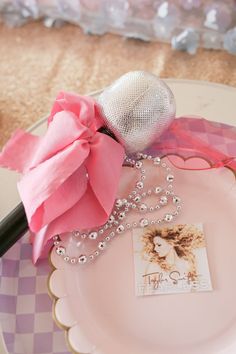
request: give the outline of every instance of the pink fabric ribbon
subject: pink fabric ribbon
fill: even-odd
[[[90,229],[100,226],[106,222],[112,210],[119,184],[124,156],[124,148],[110,137],[97,131],[103,126],[103,118],[96,103],[92,98],[61,92],[55,102],[48,120],[48,128],[44,136],[40,137],[18,130],[6,145],[0,156],[0,166],[9,168],[22,173],[22,177],[18,184],[18,188],[26,213],[33,240],[33,260],[35,263],[49,245],[49,240],[56,234],[66,233],[75,229]],[[181,117],[175,119],[169,127],[162,135],[147,151],[153,155],[168,155],[171,162],[178,168],[193,169],[218,168],[223,166],[228,167],[236,171],[236,128],[221,123],[211,122],[205,119],[196,117]],[[203,158],[208,162],[202,164]]]
[[[97,104],[92,98],[69,93],[61,92],[55,102],[48,120],[48,128],[44,136],[40,137],[18,130],[9,141],[0,155],[0,166],[9,168],[22,173],[22,177],[18,183],[18,188],[20,196],[24,205],[30,230],[33,234],[33,262],[37,261],[50,238],[56,234],[71,231],[75,229],[86,229],[100,226],[106,222],[112,210],[118,188],[124,156],[124,150],[122,146],[110,137],[97,131],[103,124],[103,120]]]

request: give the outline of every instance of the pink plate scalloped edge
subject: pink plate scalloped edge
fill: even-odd
[[[48,290],[49,294],[53,300],[53,307],[52,312],[53,318],[55,322],[60,328],[64,329],[65,333],[66,340],[70,351],[74,354],[104,354],[98,349],[97,349],[89,342],[79,326],[76,319],[74,318],[73,314],[70,310],[68,302],[69,296],[67,293],[66,288],[60,281],[56,283],[61,285],[56,287],[58,288],[53,291],[51,285],[53,281],[55,285],[55,279],[59,277],[60,279],[63,275],[63,269],[57,267],[57,262],[55,257],[53,257],[52,249],[49,256],[49,261],[52,267],[52,270],[48,278]],[[81,348],[79,352],[74,349],[73,342],[73,338],[75,334],[78,341],[79,336]],[[63,308],[64,318],[58,318],[57,313],[61,311],[59,310]],[[234,170],[229,169],[232,173],[236,179],[236,174]]]

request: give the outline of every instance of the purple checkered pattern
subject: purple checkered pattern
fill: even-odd
[[[69,354],[65,341],[64,332],[54,324],[52,316],[52,301],[47,292],[47,280],[50,269],[47,259],[40,261],[36,268],[31,261],[32,252],[32,248],[28,241],[28,233],[23,238],[14,245],[2,258],[0,265],[0,321],[6,346],[10,354]]]

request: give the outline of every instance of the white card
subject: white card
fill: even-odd
[[[155,295],[160,294],[186,293],[212,290],[211,280],[210,275],[207,256],[205,239],[202,224],[179,224],[166,227],[162,227],[156,226],[137,229],[133,229],[133,242],[135,275],[135,291],[137,296]]]

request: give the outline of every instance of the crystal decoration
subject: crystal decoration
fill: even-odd
[[[125,27],[124,26],[125,21],[129,14],[129,8],[130,10],[129,2],[125,0],[115,0],[111,1],[107,0],[105,8],[106,8],[106,13],[108,17],[109,23],[110,23],[116,27],[119,28]]]
[[[160,5],[157,10],[156,16],[154,20],[154,30],[157,37],[164,39],[169,39],[171,36],[174,29],[179,25],[180,21],[180,12],[177,6],[169,1],[165,1],[160,4]]]
[[[226,49],[229,53],[234,54],[236,54],[236,27],[227,32],[224,37],[224,44],[223,42],[224,49]]]
[[[219,32],[223,32],[228,29],[232,20],[231,10],[229,8],[224,2],[220,2],[222,3],[214,3],[209,6],[206,7],[206,16],[204,24],[207,28],[219,31]]]
[[[189,53],[190,54],[195,54],[199,44],[199,34],[193,29],[190,28],[186,29],[176,36],[173,37],[171,41],[172,47],[174,49],[185,51]]]
[[[199,8],[201,4],[201,0],[182,0],[181,3],[182,7],[186,10],[191,10],[195,8]]]
[[[236,9],[234,0],[210,0],[206,1],[200,0],[87,0],[48,0],[44,1],[38,0],[0,0],[0,22],[4,22],[7,26],[16,27],[24,25],[29,21],[40,19],[45,26],[50,28],[63,26],[66,21],[80,26],[86,34],[91,34],[102,35],[108,32],[117,33],[128,38],[140,39],[146,41],[157,41],[172,42],[172,48],[180,50],[184,50],[190,54],[194,54],[199,44],[205,48],[214,49],[225,49],[230,53],[235,54],[234,43],[234,29],[236,25]]]
[[[216,31],[208,31],[210,32],[205,32],[202,37],[203,43],[205,48],[210,49],[220,49],[222,45],[222,35]]]

